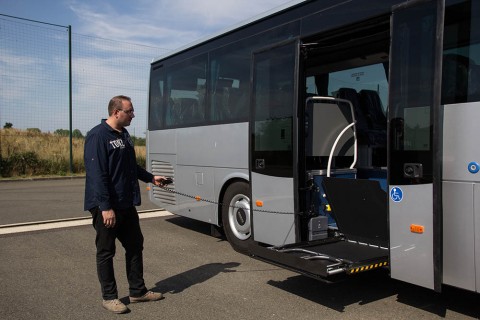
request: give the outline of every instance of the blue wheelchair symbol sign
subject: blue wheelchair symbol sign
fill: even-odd
[[[391,198],[394,202],[398,202],[402,201],[403,197],[403,192],[401,188],[399,187],[393,187],[390,192],[390,196]]]

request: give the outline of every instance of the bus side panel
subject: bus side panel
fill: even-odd
[[[478,137],[480,133],[478,122],[480,115],[480,103],[464,103],[445,105],[444,111],[443,168],[443,184],[445,188],[443,192],[444,221],[443,226],[444,237],[443,241],[444,277],[444,283],[469,290],[480,290],[480,183],[480,175],[473,169],[480,164],[480,148],[478,148]],[[471,280],[476,278],[476,284]]]
[[[175,128],[170,130],[165,130],[147,131],[148,139],[149,143],[146,145],[148,146],[147,155],[156,154],[176,154],[177,152],[176,136],[176,132]],[[151,159],[147,159],[147,166],[150,171],[151,169]],[[151,143],[150,141],[155,141],[155,143]]]
[[[475,184],[474,189],[474,196],[475,202],[474,206],[475,210],[474,214],[475,232],[475,254],[476,276],[476,292],[480,292],[480,184]]]
[[[396,279],[433,289],[434,285],[433,276],[433,219],[431,215],[418,213],[432,212],[433,203],[424,199],[432,199],[433,188],[431,184],[420,184],[418,185],[407,185],[401,186],[403,193],[403,199],[398,202],[394,202],[390,196],[389,203],[389,216],[390,232],[391,276]],[[411,225],[423,226],[423,233],[411,232]],[[395,186],[390,186],[390,195],[392,194],[392,190]]]
[[[475,283],[471,280],[475,278],[475,259],[473,211],[474,187],[473,183],[451,182],[443,182],[443,243],[443,283],[465,289],[475,291]]]
[[[253,212],[253,233],[255,241],[277,246],[281,246],[294,243],[296,242],[294,209],[293,205],[294,201],[292,192],[293,188],[293,178],[289,178],[266,176],[253,172],[251,173],[252,185],[252,198],[251,200]],[[262,206],[257,205],[257,201],[262,201]]]
[[[480,181],[480,173],[474,174],[467,169],[470,162],[476,162],[480,164],[480,149],[478,146],[478,138],[480,134],[480,128],[478,125],[478,119],[480,119],[480,102],[466,103],[446,105],[444,107],[443,169],[443,180],[478,182]]]
[[[216,181],[225,181],[221,174],[229,174],[240,169],[247,170],[248,166],[248,123],[234,123],[222,125],[185,128],[177,129],[176,134],[178,153],[175,177],[175,191],[186,195],[177,194],[177,208],[171,212],[177,214],[213,224],[218,224],[218,205],[209,201],[218,202],[218,196],[222,185],[216,185]],[[193,198],[197,196],[208,201],[198,201]]]
[[[470,290],[475,291],[475,284],[471,279],[475,279],[475,257],[473,213],[474,185],[471,183],[447,182],[443,182],[443,192],[444,196],[443,207],[443,283],[457,287]]]
[[[234,168],[248,168],[248,123],[234,123],[230,124],[177,129],[178,161],[178,165],[193,166],[223,167]]]

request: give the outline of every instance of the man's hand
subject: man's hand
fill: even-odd
[[[112,228],[114,227],[116,222],[116,218],[115,213],[113,209],[109,209],[111,210],[102,211],[103,221],[106,228]]]
[[[172,182],[172,179],[164,176],[154,176],[152,182],[154,184],[157,186],[162,187]]]

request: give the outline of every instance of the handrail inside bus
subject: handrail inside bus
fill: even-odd
[[[350,107],[352,119],[352,123],[346,126],[338,135],[331,149],[328,161],[327,170],[327,177],[330,177],[331,171],[331,163],[333,156],[334,151],[340,139],[343,135],[348,129],[353,127],[354,145],[354,158],[352,163],[349,169],[353,169],[356,164],[357,158],[357,144],[356,129],[355,125],[356,121],[355,117],[354,110],[352,103],[348,100],[339,98],[319,96],[308,97],[306,101],[307,105],[311,101],[318,101],[325,100],[329,101],[347,103]]]

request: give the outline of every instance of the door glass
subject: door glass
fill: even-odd
[[[391,72],[389,101],[390,135],[391,141],[389,169],[390,177],[390,184],[416,184],[431,183],[433,178],[433,153],[432,149],[433,115],[432,109],[434,84],[436,17],[436,11],[431,9],[431,3],[424,3],[408,10],[400,10],[394,13],[395,25],[392,36],[394,40],[391,49],[391,68],[399,72]],[[404,167],[405,163],[414,163],[421,167],[422,176],[414,179],[404,176]]]
[[[287,177],[293,177],[293,119],[295,83],[294,76],[296,58],[295,54],[296,50],[292,43],[278,48],[256,54],[255,58],[254,111],[254,121],[252,129],[253,135],[253,143],[252,171],[268,175]]]

